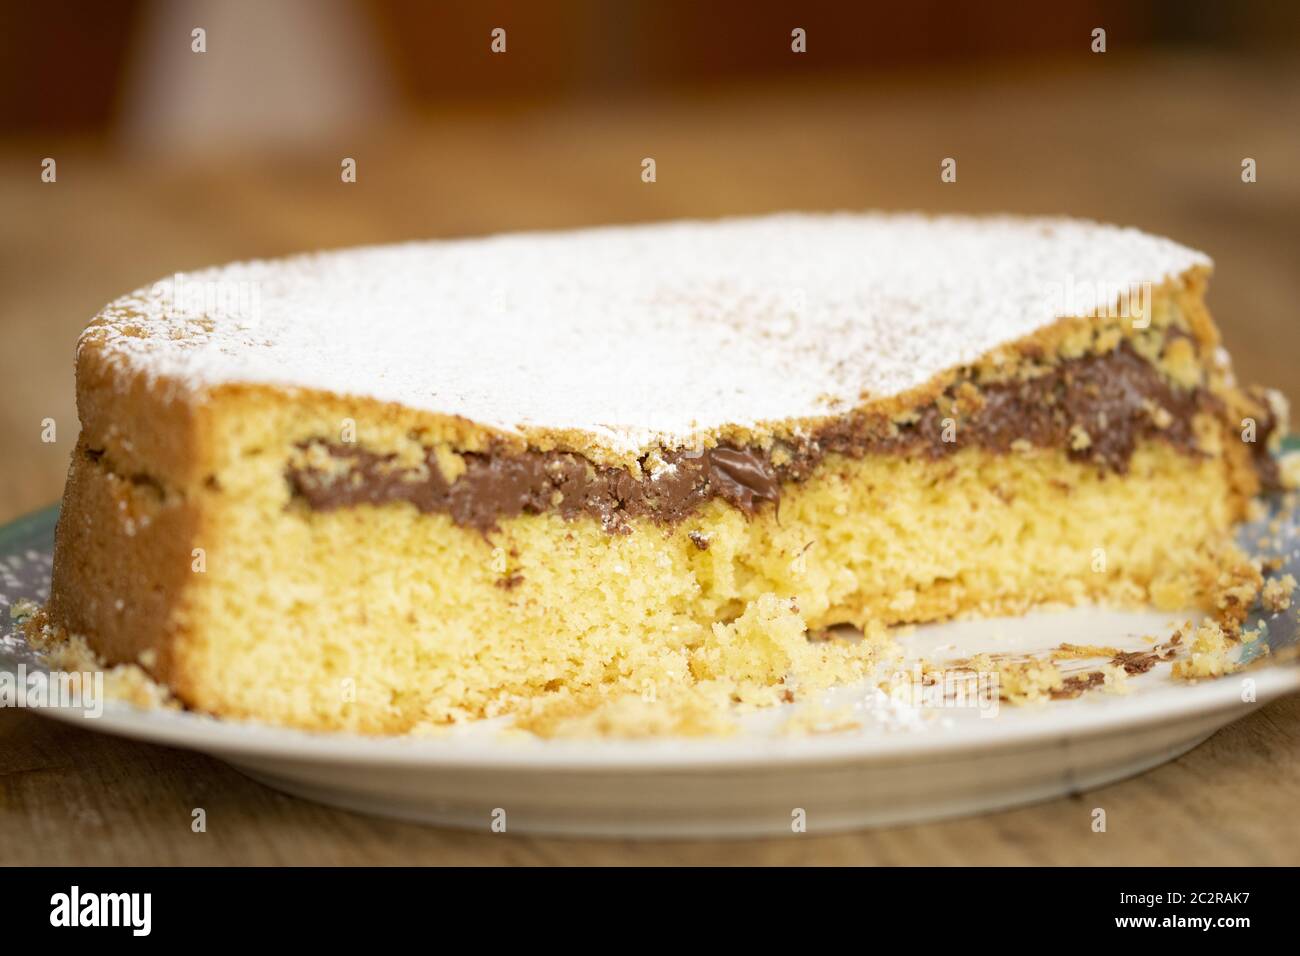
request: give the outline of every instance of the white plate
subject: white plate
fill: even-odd
[[[865,686],[837,688],[821,701],[829,708],[856,707],[857,730],[793,737],[780,731],[796,705],[754,714],[741,735],[722,739],[551,741],[507,737],[491,721],[436,738],[404,739],[309,733],[110,703],[93,719],[74,709],[45,708],[46,715],[94,730],[212,754],[269,786],[317,801],[369,813],[481,830],[504,824],[507,832],[639,837],[788,835],[802,822],[808,833],[941,818],[1031,802],[1095,787],[1134,774],[1178,756],[1262,704],[1300,688],[1300,667],[1266,666],[1216,681],[1176,684],[1163,664],[1129,681],[1133,691],[1123,696],[1100,691],[1038,707],[987,709],[885,705]],[[1063,642],[1148,649],[1143,636],[1167,637],[1178,618],[1167,614],[1084,608],[1001,620],[957,622],[922,627],[904,640],[912,653],[943,656],[991,649],[1011,653],[1054,647]],[[46,598],[54,508],[0,529],[0,592],[9,600]],[[0,670],[38,666],[20,637],[0,638]],[[1293,615],[1270,617],[1269,641],[1276,650],[1296,640]]]

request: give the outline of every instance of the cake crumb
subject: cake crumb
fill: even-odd
[[[1118,656],[1121,652],[1118,648],[1106,646],[1082,645],[1063,643],[1051,652],[1052,659],[1078,659],[1102,657],[1111,658]]]
[[[102,673],[104,680],[103,696],[106,700],[123,702],[143,710],[167,709],[180,710],[181,705],[168,688],[153,679],[144,666],[151,653],[147,651],[140,654],[140,664],[109,665],[90,648],[84,637],[73,634],[49,622],[47,612],[38,607],[22,624],[29,645],[37,652],[42,663],[52,671]]]
[[[1188,658],[1174,663],[1172,671],[1174,677],[1181,680],[1193,681],[1204,678],[1223,676],[1241,669],[1241,665],[1233,659],[1233,652],[1237,645],[1228,632],[1215,620],[1207,620],[1193,630]]]
[[[1293,593],[1297,583],[1293,575],[1287,574],[1281,577],[1268,580],[1264,585],[1260,593],[1260,601],[1264,608],[1275,613],[1283,611],[1290,607]]]
[[[1121,695],[1131,693],[1133,688],[1129,681],[1129,672],[1125,667],[1112,663],[1104,666],[1101,670],[1104,676],[1103,691],[1108,693]]]
[[[991,654],[977,654],[964,663],[975,673],[995,675],[1000,699],[1014,705],[1039,704],[1046,702],[1067,687],[1067,678],[1053,661],[1033,658],[1000,659]]]

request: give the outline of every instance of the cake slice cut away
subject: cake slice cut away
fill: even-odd
[[[819,639],[835,623],[880,626],[1083,601],[1149,602],[1180,610],[1208,599],[1207,565],[1273,471],[1268,445],[1283,423],[1280,399],[1236,385],[1203,300],[1210,263],[1202,254],[1136,231],[1071,220],[933,218],[864,214],[694,222],[348,250],[179,275],[111,303],[84,331],[76,359],[81,429],[58,526],[50,618],[112,662],[139,662],[194,709],[304,727],[389,732],[486,716],[584,709],[607,700],[680,701],[685,687],[719,702],[772,703],[866,672],[878,647]],[[661,721],[671,731],[710,726],[698,710]]]

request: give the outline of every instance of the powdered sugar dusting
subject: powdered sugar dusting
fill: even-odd
[[[1109,308],[1118,290],[1171,277],[1210,260],[1173,242],[1132,230],[1067,219],[964,218],[874,214],[780,215],[766,217],[504,236],[374,247],[234,265],[177,276],[111,303],[88,332],[135,372],[180,380],[195,393],[221,383],[246,382],[328,389],[460,416],[506,431],[530,427],[584,430],[621,454],[688,442],[702,430],[830,414],[910,388],[1064,316]]]

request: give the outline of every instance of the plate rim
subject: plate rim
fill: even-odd
[[[145,710],[122,704],[108,706],[99,718],[84,718],[76,708],[37,708],[33,711],[66,723],[137,740],[234,757],[270,757],[298,761],[341,761],[358,765],[497,770],[679,770],[809,765],[845,762],[899,762],[957,754],[964,758],[980,752],[1061,744],[1241,709],[1239,715],[1225,718],[1226,724],[1300,688],[1300,670],[1286,665],[1258,670],[1272,679],[1257,684],[1256,701],[1242,702],[1235,684],[1221,679],[1169,690],[1167,698],[1153,705],[1150,697],[1107,700],[1107,706],[1078,721],[1078,708],[1058,709],[1033,720],[982,733],[975,724],[937,732],[907,730],[869,735],[852,733],[781,737],[741,734],[731,737],[628,739],[534,739],[505,736],[452,739],[432,737],[370,736],[345,732],[300,730],[246,721],[232,721],[187,711]]]

